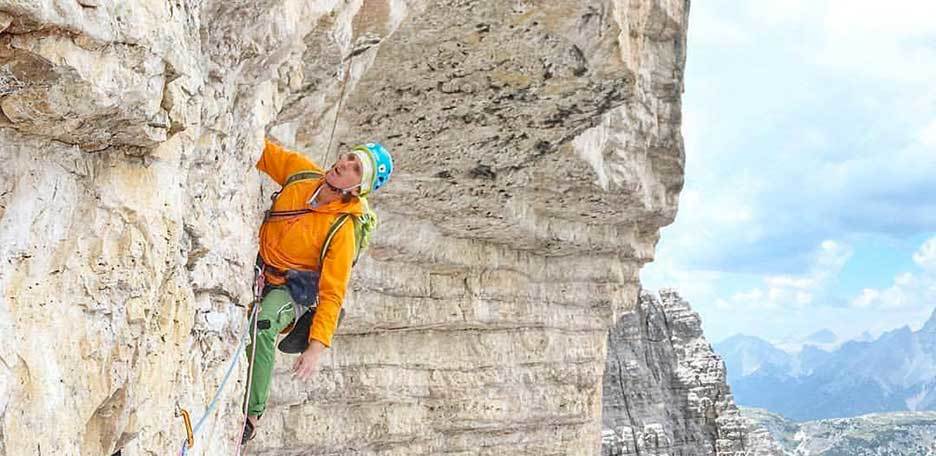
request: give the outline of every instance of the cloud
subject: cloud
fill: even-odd
[[[852,307],[862,309],[870,309],[889,310],[911,308],[925,308],[936,302],[936,235],[923,243],[920,247],[912,256],[914,263],[919,267],[919,271],[903,272],[896,275],[891,286],[883,289],[865,288],[855,297],[851,301]]]
[[[865,288],[861,292],[857,297],[853,299],[852,304],[853,307],[862,308],[869,308],[876,301],[880,299],[881,295],[880,291],[874,289]]]
[[[700,303],[709,302],[716,296],[719,282],[724,275],[714,271],[700,271],[690,270],[673,261],[680,257],[673,254],[658,254],[651,267],[645,267],[641,272],[641,283],[650,288],[658,288],[677,287],[681,295],[691,301]]]
[[[745,271],[787,273],[809,267],[810,252],[820,240],[875,234],[904,238],[922,233],[936,225],[936,178],[936,122],[932,115],[908,125],[888,125],[903,114],[882,109],[878,112],[862,112],[837,99],[822,99],[822,106],[804,106],[773,114],[774,118],[738,140],[738,144],[725,144],[725,138],[735,138],[739,133],[710,120],[721,115],[733,115],[731,101],[725,99],[723,108],[711,107],[711,115],[704,115],[696,103],[706,103],[686,97],[692,116],[688,117],[686,186],[680,199],[680,209],[674,226],[665,233],[661,246],[672,244],[688,267],[729,272]],[[812,122],[796,110],[824,112],[830,121]]]
[[[813,14],[817,6],[821,7],[821,3],[814,0],[761,0],[759,1],[749,1],[743,3],[747,17],[753,22],[770,26],[776,26],[796,24],[802,23],[804,19]]]
[[[893,37],[901,38],[919,36],[930,36],[935,34],[932,18],[936,16],[936,3],[927,1],[911,0],[891,0],[887,2],[876,0],[829,0],[825,15],[826,28],[830,34],[852,37],[878,33],[886,35],[889,39]],[[880,40],[881,36],[871,38]]]
[[[770,333],[815,326],[822,315],[834,321],[820,323],[846,335],[849,327],[886,329],[917,315],[909,289],[925,287],[921,270],[898,278],[913,252],[907,241],[932,233],[936,218],[936,108],[936,36],[930,20],[936,16],[936,2],[848,0],[709,0],[693,5],[693,24],[690,28],[683,126],[686,149],[686,182],[675,224],[663,230],[655,261],[641,272],[643,282],[652,287],[676,286],[703,314],[707,331]],[[898,244],[906,262],[879,264],[863,257],[850,264],[851,252],[873,252],[881,242]],[[934,255],[920,249],[917,263],[931,264]],[[883,286],[880,277],[894,279]],[[862,279],[877,276],[870,284]]]
[[[853,254],[852,247],[832,240],[825,240],[820,244],[813,257],[813,262],[807,273],[799,275],[770,275],[763,277],[761,286],[733,294],[729,299],[721,304],[721,308],[746,309],[765,309],[802,308],[814,302],[818,296],[824,296],[826,292],[825,288],[830,281],[836,278]]]
[[[927,83],[936,75],[936,53],[932,41],[936,31],[932,25],[932,18],[936,16],[936,2],[915,0],[897,0],[886,2],[875,0],[753,0],[745,3],[745,22],[756,31],[779,33],[797,46],[803,58],[816,65],[833,69],[850,71],[860,78],[871,77],[891,82],[900,81]],[[740,34],[750,34],[749,30],[741,30]]]
[[[932,148],[936,149],[936,117],[926,125],[926,126],[922,128],[919,136],[919,140],[920,144],[927,148]]]
[[[932,20],[936,15],[936,1],[898,0],[887,2],[872,0],[828,0],[824,21],[824,43],[815,54],[815,61],[822,65],[853,71],[865,77],[872,77],[891,83],[901,81],[928,85],[936,76],[936,47],[932,44],[936,33]]]
[[[923,269],[929,273],[936,274],[936,237],[933,237],[925,242],[913,256],[913,261]]]
[[[693,13],[692,18],[692,25],[689,31],[690,39],[709,45],[723,47],[731,47],[740,45],[748,41],[749,36],[745,30],[720,15],[711,14],[706,10],[701,10],[697,13]]]

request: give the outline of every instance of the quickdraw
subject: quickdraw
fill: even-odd
[[[176,413],[177,418],[179,416],[183,417],[185,426],[186,428],[187,440],[186,440],[188,448],[194,447],[194,438],[190,416],[188,411],[180,408]]]
[[[187,438],[182,444],[178,456],[186,456],[188,451],[195,446],[195,438],[200,432],[208,417],[212,415],[219,402],[220,395],[239,361],[248,334],[256,334],[257,315],[260,309],[259,302],[263,286],[263,267],[259,265],[254,268],[256,276],[254,284],[254,300],[250,305],[247,312],[247,318],[238,338],[238,345],[232,357],[226,372],[212,399],[193,429],[190,416],[187,410],[180,408],[176,416],[182,416],[185,423]],[[248,372],[247,389],[249,390],[252,379],[252,370]],[[238,456],[241,450],[240,436],[238,432],[237,440]],[[251,344],[254,349],[250,361],[252,366],[256,348],[255,344]],[[249,331],[252,322],[254,331]],[[245,417],[246,421],[246,410],[244,410]]]
[[[247,312],[248,317],[239,337],[238,345],[223,379],[206,409],[193,429],[189,412],[181,407],[175,416],[182,416],[185,424],[187,438],[182,444],[179,455],[185,456],[189,450],[195,446],[195,438],[199,433],[208,416],[212,414],[217,405],[220,394],[230,377],[239,359],[252,321],[254,326],[252,334],[256,335],[257,314],[259,310],[259,305],[265,283],[264,276],[264,266],[259,261],[255,268],[254,295],[254,301],[249,304]],[[349,56],[341,86],[341,90],[328,144],[322,164],[326,162],[330,152],[338,120],[340,115],[347,83],[350,77],[350,71],[354,54]],[[248,372],[247,385],[248,392],[252,381],[252,370]],[[256,347],[251,341],[253,348],[250,358],[250,363],[252,366]],[[237,456],[241,453],[240,433],[238,433]],[[247,417],[245,402],[244,419],[241,429],[246,425]],[[278,193],[273,195],[274,200]],[[270,216],[269,211],[265,218]]]

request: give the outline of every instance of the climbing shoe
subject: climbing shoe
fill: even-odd
[[[249,441],[253,439],[256,435],[256,430],[253,424],[252,424],[249,419],[245,421],[245,425],[243,431],[241,445],[245,445]]]
[[[303,353],[308,348],[310,328],[315,314],[316,308],[312,307],[300,316],[290,333],[280,341],[277,346],[280,351],[284,353],[295,354]],[[343,307],[339,312],[338,325],[339,327],[345,314]]]
[[[314,315],[315,309],[311,308],[300,316],[290,333],[278,343],[278,349],[284,353],[294,354],[304,352],[308,346],[308,340],[312,319]]]

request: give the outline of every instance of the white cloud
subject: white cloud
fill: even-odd
[[[675,224],[663,231],[654,262],[641,271],[643,283],[653,287],[674,286],[703,313],[706,328],[716,338],[741,331],[760,335],[828,326],[843,336],[851,329],[888,329],[917,315],[913,297],[902,291],[924,286],[920,272],[899,276],[886,264],[848,269],[849,279],[836,282],[851,254],[851,246],[825,239],[845,239],[860,252],[873,251],[867,239],[903,240],[936,226],[936,179],[936,86],[929,81],[936,80],[936,1],[904,0],[883,3],[869,0],[708,0],[693,5],[693,24],[690,29],[683,129],[686,147],[686,182]],[[853,278],[872,275],[894,276],[895,290],[855,287]],[[921,248],[917,265],[935,263],[935,254]]]
[[[936,121],[933,110],[926,118],[931,124],[919,124],[909,132],[893,131],[900,127],[882,126],[899,117],[884,108],[869,112],[864,125],[837,125],[833,122],[798,120],[811,109],[823,109],[823,118],[838,115],[833,108],[803,106],[802,113],[770,114],[762,123],[791,124],[793,128],[764,134],[764,129],[724,128],[717,119],[720,111],[711,104],[687,101],[685,133],[687,152],[686,185],[680,197],[680,206],[674,226],[665,231],[658,258],[670,253],[682,256],[684,265],[724,271],[765,270],[786,271],[805,266],[802,262],[815,242],[827,237],[844,238],[843,233],[881,233],[901,236],[914,233],[936,221],[935,201],[918,196],[936,190]],[[738,138],[739,131],[759,140]]]
[[[674,263],[678,256],[674,254],[662,254],[658,251],[656,259],[641,271],[641,283],[649,289],[676,288],[682,296],[691,302],[710,302],[715,299],[718,282],[724,274],[714,271],[698,271],[690,270],[681,265]]]
[[[911,272],[901,272],[894,277],[892,285],[888,288],[880,289],[864,288],[860,294],[851,300],[851,306],[855,308],[889,310],[915,308],[925,308],[936,302],[936,235],[923,243],[919,249],[913,254],[913,260],[922,270]]]
[[[766,309],[801,308],[814,302],[816,296],[824,294],[826,285],[839,274],[854,252],[850,246],[831,240],[826,240],[821,243],[814,256],[813,263],[806,274],[798,275],[776,275],[763,277],[762,281],[763,285],[749,290],[733,294],[727,303],[737,309]]]
[[[852,300],[851,305],[857,308],[869,308],[875,301],[879,300],[881,295],[880,291],[874,289],[866,288],[861,291],[861,292],[857,297]]]
[[[759,1],[750,1],[742,3],[746,6],[746,12],[749,17],[754,20],[768,25],[775,26],[783,24],[798,23],[811,14],[819,3],[814,0],[763,0]]]
[[[924,146],[928,148],[936,148],[936,119],[932,119],[921,131],[919,138],[919,142]]]
[[[922,268],[933,273],[936,273],[936,237],[933,237],[925,242],[918,251],[913,254],[913,261]]]
[[[909,81],[928,84],[936,75],[936,48],[931,40],[936,36],[933,20],[936,15],[936,2],[915,0],[895,0],[887,2],[876,0],[829,0],[824,18],[825,33],[823,46],[815,57],[818,63],[853,70],[857,76],[870,76],[890,81]]]
[[[796,304],[802,306],[813,303],[813,294],[810,292],[804,291],[800,291],[796,293]]]
[[[758,304],[765,301],[765,294],[763,290],[759,288],[755,288],[747,291],[735,293],[731,298],[732,301],[737,302],[750,302]]]
[[[764,279],[764,281],[770,288],[787,288],[804,290],[815,287],[816,281],[814,277],[779,276],[769,276]]]
[[[674,227],[664,230],[665,240],[658,246],[656,258],[677,256],[691,264],[694,258],[708,258],[723,255],[732,243],[739,243],[745,245],[755,244],[762,241],[766,229],[760,224],[764,217],[754,205],[757,201],[753,196],[760,193],[763,185],[760,177],[746,176],[737,176],[724,179],[722,184],[730,190],[701,192],[691,187],[684,189],[680,196],[679,209]]]
[[[927,0],[896,0],[885,2],[878,0],[753,0],[743,3],[743,21],[747,29],[737,24],[732,25],[737,34],[762,38],[765,32],[773,32],[789,37],[789,41],[799,47],[804,58],[818,65],[849,71],[854,78],[871,77],[888,81],[910,81],[926,84],[936,76],[936,48],[932,41],[936,34],[933,19],[936,15],[936,2]],[[730,11],[731,6],[726,2],[719,5],[722,10]]]
[[[737,46],[744,43],[749,39],[747,34],[744,30],[734,23],[718,15],[709,14],[706,10],[701,10],[697,13],[693,13],[692,18],[692,25],[689,30],[690,39],[708,45],[723,47]]]
[[[812,275],[815,280],[820,283],[828,280],[830,276],[837,275],[849,260],[853,254],[853,250],[850,246],[831,240],[824,240],[820,245],[820,249],[817,255],[816,262],[812,271]]]
[[[892,0],[885,2],[878,0],[829,0],[825,18],[827,27],[831,33],[849,36],[869,34],[884,34],[889,37],[896,36],[901,37],[926,36],[934,34],[933,19],[936,15],[936,3],[930,1],[912,0]],[[881,39],[880,35],[874,38]]]

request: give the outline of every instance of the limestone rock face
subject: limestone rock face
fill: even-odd
[[[724,364],[703,336],[700,318],[674,290],[662,290],[658,296],[644,292],[634,310],[625,314],[609,332],[608,361],[604,376],[602,454],[606,456],[638,455],[649,456],[785,456],[783,450],[766,429],[744,417],[734,403],[726,379]]]
[[[250,290],[257,229],[274,185],[254,169],[265,130],[316,161],[330,161],[340,147],[377,139],[394,152],[397,169],[390,184],[371,200],[383,220],[372,248],[354,271],[345,320],[314,381],[300,384],[287,375],[293,358],[282,355],[260,435],[248,448],[254,454],[597,454],[600,450],[601,384],[608,326],[636,302],[638,268],[651,259],[659,228],[673,220],[683,175],[680,111],[688,0],[593,0],[570,2],[447,0],[0,0],[0,436],[0,454],[174,454],[185,438],[177,407],[201,417],[237,347]],[[246,364],[241,361],[189,454],[231,454],[239,433]]]

